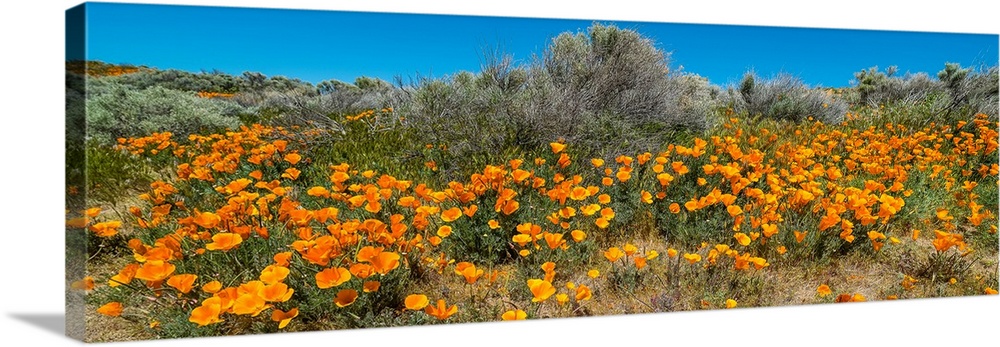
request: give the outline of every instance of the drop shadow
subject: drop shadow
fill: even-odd
[[[10,313],[9,316],[33,325],[42,329],[60,336],[65,336],[65,313]]]

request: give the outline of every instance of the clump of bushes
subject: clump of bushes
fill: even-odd
[[[825,123],[838,123],[843,121],[848,109],[847,103],[833,96],[833,92],[808,86],[796,77],[783,73],[769,79],[763,79],[751,71],[745,74],[738,86],[728,89],[727,100],[735,112],[747,114],[752,117],[762,117],[780,120],[803,121],[810,117]]]
[[[998,111],[998,72],[997,67],[975,69],[962,67],[955,63],[946,63],[944,68],[933,77],[923,73],[896,76],[897,68],[893,66],[881,71],[874,67],[855,73],[855,86],[848,97],[854,104],[875,109],[886,108],[895,121],[917,124],[925,124],[931,122],[948,122],[971,119],[976,113],[984,113],[995,119]],[[894,112],[895,109],[905,109],[905,112]]]
[[[659,145],[678,131],[708,128],[707,116],[716,106],[718,90],[698,75],[670,71],[668,54],[657,48],[653,42],[634,31],[596,24],[585,32],[562,34],[553,39],[541,56],[526,64],[515,64],[511,58],[496,54],[487,58],[479,74],[461,73],[446,79],[422,79],[413,87],[412,102],[400,112],[418,133],[427,135],[429,140],[450,143],[452,150],[464,153],[498,153],[512,148],[533,149],[560,138],[589,154],[608,157],[638,151],[657,150]]]
[[[155,86],[140,90],[121,85],[113,85],[102,93],[89,99],[86,104],[88,137],[103,143],[109,143],[120,137],[135,137],[157,132],[169,131],[179,136],[206,131],[216,131],[227,128],[237,128],[240,124],[238,116],[241,107],[228,101],[200,98],[191,92],[186,92]]]
[[[925,73],[909,74],[900,77],[896,75],[898,69],[893,65],[883,71],[879,71],[878,67],[872,67],[854,74],[856,91],[851,98],[854,103],[875,108],[885,105],[901,104],[911,106],[923,101],[930,95],[942,91],[941,85]]]

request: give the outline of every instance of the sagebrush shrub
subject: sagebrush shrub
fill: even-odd
[[[205,131],[215,131],[227,128],[237,128],[240,124],[238,116],[225,112],[234,109],[230,102],[200,98],[193,93],[174,90],[156,86],[141,90],[115,84],[102,93],[89,98],[86,103],[88,136],[103,142],[108,142],[120,137],[138,136],[144,134],[168,131],[180,136]]]
[[[752,72],[747,72],[737,87],[728,89],[727,98],[735,112],[756,116],[780,120],[802,121],[811,117],[825,123],[838,123],[843,120],[847,110],[847,103],[833,97],[832,93],[821,89],[815,89],[810,87],[797,78],[787,74],[780,74],[770,79],[763,79]]]

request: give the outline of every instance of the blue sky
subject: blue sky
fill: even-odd
[[[398,75],[406,78],[419,76],[440,77],[463,70],[478,71],[483,48],[500,47],[520,62],[529,62],[534,54],[540,54],[550,40],[561,32],[585,30],[593,21],[574,20],[291,10],[92,3],[87,6],[87,59],[195,71],[217,70],[233,74],[256,70],[269,76],[282,75],[315,83],[328,79],[351,81],[362,75],[391,80]],[[799,77],[808,84],[832,87],[848,86],[854,72],[873,66],[897,65],[900,72],[926,72],[932,75],[943,68],[945,62],[958,62],[964,66],[997,65],[998,55],[998,35],[992,35],[708,25],[613,21],[600,22],[634,30],[653,40],[659,48],[671,53],[671,67],[705,76],[714,84],[733,83],[750,68],[766,77],[783,71]]]

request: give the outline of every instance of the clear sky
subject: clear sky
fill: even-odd
[[[549,41],[560,33],[584,31],[593,21],[575,20],[321,11],[92,3],[87,6],[87,59],[193,71],[217,70],[232,74],[255,70],[269,76],[282,75],[315,83],[332,78],[350,82],[362,74],[391,81],[394,76],[411,77],[421,76],[440,77],[464,70],[478,72],[484,47],[499,47],[522,63],[541,53]],[[749,68],[764,76],[786,71],[815,86],[848,87],[854,72],[873,66],[897,65],[900,72],[927,72],[933,76],[947,62],[957,62],[964,66],[998,65],[998,35],[992,35],[708,25],[613,21],[600,22],[634,30],[653,40],[659,49],[670,52],[670,66],[707,77],[713,84],[735,83]]]

